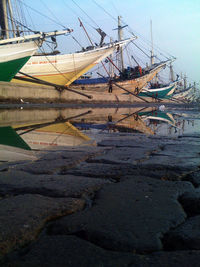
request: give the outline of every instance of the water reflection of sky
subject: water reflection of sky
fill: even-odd
[[[200,119],[197,111],[193,110],[180,110],[176,109],[160,110],[158,108],[150,107],[125,107],[121,108],[117,107],[112,107],[110,108],[102,108],[90,109],[86,108],[76,109],[69,108],[61,109],[45,109],[30,110],[26,109],[6,110],[1,109],[0,116],[0,127],[11,126],[22,139],[32,148],[38,148],[40,149],[52,146],[77,146],[85,144],[92,144],[92,140],[97,142],[108,135],[117,133],[144,134],[162,136],[176,136],[186,134],[200,134]]]

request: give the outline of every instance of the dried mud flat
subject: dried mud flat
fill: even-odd
[[[1,266],[70,266],[93,266],[181,266],[199,266],[200,258],[200,135],[184,135],[176,138],[151,136],[134,133],[113,133],[108,135],[94,147],[87,146],[49,151],[37,154],[37,159],[32,161],[5,163],[0,165],[0,258]]]

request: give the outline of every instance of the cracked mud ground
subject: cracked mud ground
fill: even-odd
[[[200,135],[191,135],[173,138],[147,137],[143,135],[114,133],[98,143],[97,147],[81,147],[43,153],[37,155],[39,159],[32,161],[26,161],[0,165],[0,258],[1,266],[75,266],[91,267],[98,266],[199,266],[200,256]]]

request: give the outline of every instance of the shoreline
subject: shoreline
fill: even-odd
[[[18,102],[14,103],[8,102],[1,102],[0,105],[0,109],[6,109],[4,108],[11,109],[24,107],[22,108],[39,108],[43,109],[48,108],[72,108],[89,107],[93,108],[98,107],[106,108],[107,107],[144,107],[148,106],[151,107],[158,107],[163,104],[167,107],[179,107],[188,108],[186,107],[193,108],[198,108],[200,107],[200,103],[171,103],[167,102],[165,103],[161,102],[157,103],[153,102],[149,103],[133,102],[135,103],[125,102],[126,103],[120,102],[105,102],[107,101],[101,102],[93,102],[95,103],[88,102],[90,103],[82,102],[75,102],[72,101],[64,103],[57,102],[59,103],[33,103],[29,102],[21,103]]]

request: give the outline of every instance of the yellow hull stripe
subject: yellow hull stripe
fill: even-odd
[[[74,81],[80,77],[81,75],[85,73],[90,69],[96,65],[96,64],[93,63],[86,67],[80,70],[67,73],[59,73],[50,75],[38,75],[33,77],[35,77],[42,80],[52,83],[56,83],[55,84],[68,86],[69,85]],[[31,84],[38,85],[40,84],[32,83],[28,82],[14,79],[13,78],[12,82],[22,83],[26,83]]]

